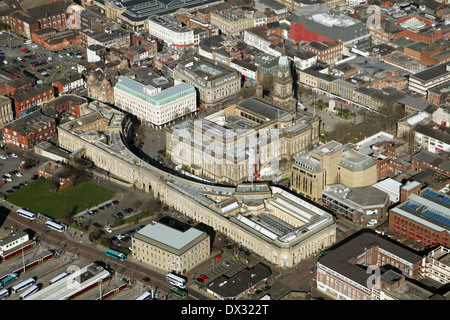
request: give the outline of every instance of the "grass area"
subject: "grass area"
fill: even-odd
[[[38,180],[29,185],[16,191],[8,196],[8,201],[16,205],[24,208],[28,208],[32,211],[46,215],[55,219],[59,219],[63,218],[67,209],[73,215],[95,205],[111,199],[114,194],[113,191],[88,182],[81,182],[74,186],[55,192],[50,192],[45,182]]]
[[[335,109],[337,112],[337,116],[338,116],[344,119],[349,119],[355,117],[355,114],[350,111],[351,110],[345,109],[335,108]]]
[[[326,108],[328,108],[329,105],[328,102],[324,102],[320,100],[316,102],[311,104],[311,106],[319,109],[322,110]]]

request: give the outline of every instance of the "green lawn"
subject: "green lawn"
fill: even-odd
[[[8,201],[16,205],[24,208],[28,208],[32,211],[40,213],[51,217],[55,219],[59,219],[64,217],[66,209],[73,215],[88,208],[109,200],[114,195],[113,191],[88,182],[82,182],[73,187],[71,186],[65,189],[54,192],[49,192],[47,186],[43,181],[37,180],[29,185],[16,191],[8,196]]]

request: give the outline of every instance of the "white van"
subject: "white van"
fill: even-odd
[[[373,226],[377,224],[377,219],[374,219],[370,220],[367,224],[367,226]]]

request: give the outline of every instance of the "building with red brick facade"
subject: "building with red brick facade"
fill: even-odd
[[[55,29],[51,28],[45,28],[43,29],[39,29],[32,33],[32,40],[41,46],[49,50],[54,51],[59,50],[75,45],[80,44],[80,38],[78,32],[74,30],[65,30],[59,31]]]
[[[56,121],[54,118],[43,115],[40,111],[36,111],[8,123],[2,128],[3,138],[4,142],[8,144],[22,149],[23,150],[31,150],[35,144],[43,141],[47,141],[51,140],[57,136]]]
[[[59,184],[59,189],[61,190],[66,188],[71,185],[72,185],[73,181],[72,177],[68,169],[63,165],[53,161],[47,161],[38,168],[38,177],[43,177],[47,179],[57,179]]]
[[[332,64],[342,59],[343,53],[343,46],[342,42],[338,41],[328,42],[320,42],[314,40],[304,47],[308,50],[308,51],[316,55],[318,60],[328,64]]]
[[[54,87],[49,85],[40,85],[38,86],[32,87],[24,91],[19,92],[14,95],[13,100],[15,116],[17,118],[24,117],[28,112],[33,111],[39,106],[55,97]]]
[[[43,108],[52,108],[59,113],[70,112],[70,117],[77,118],[84,114],[82,110],[84,108],[82,107],[87,105],[87,100],[83,97],[71,94],[64,94],[50,101],[43,104]]]
[[[449,247],[450,225],[449,207],[450,201],[450,197],[431,188],[426,188],[418,194],[411,194],[406,201],[391,209],[389,213],[389,219],[388,230],[404,238],[412,241],[426,248],[431,246],[435,246],[439,244],[448,248]]]
[[[320,258],[317,264],[317,289],[335,299],[342,300],[374,300],[383,299],[380,295],[380,290],[386,290],[386,286],[389,282],[384,280],[386,275],[394,270],[397,278],[401,278],[405,281],[411,279],[417,279],[421,277],[423,273],[422,266],[424,257],[391,241],[370,232],[363,232]],[[373,276],[375,272],[379,272],[379,282],[377,287]]]
[[[294,9],[287,19],[290,23],[290,38],[299,44],[302,41],[310,42],[314,41],[323,42],[330,42],[341,41],[345,47],[352,45],[357,45],[358,49],[370,43],[370,35],[367,26],[362,22],[344,14],[327,6],[317,5],[311,5],[298,9]]]
[[[67,20],[67,8],[73,1],[60,0],[62,1],[53,1],[27,9],[16,11],[10,14],[10,21],[11,31],[30,39],[32,38],[32,35],[36,30],[49,27],[61,31],[67,29],[66,18]]]

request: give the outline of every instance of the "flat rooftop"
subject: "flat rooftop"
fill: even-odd
[[[178,229],[173,228],[161,223],[156,223],[154,224],[149,224],[147,225],[136,233],[135,238],[146,242],[150,242],[155,245],[169,250],[170,251],[178,252],[182,253],[190,244],[197,241],[202,237],[206,235],[205,233],[192,227],[185,231],[184,232]]]

